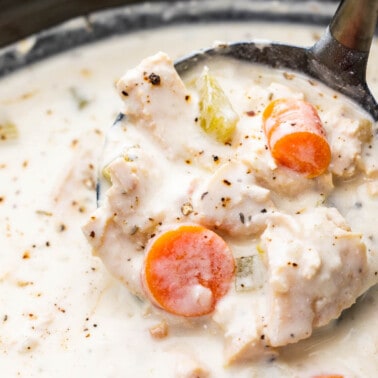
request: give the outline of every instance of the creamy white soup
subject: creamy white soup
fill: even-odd
[[[234,276],[226,292],[204,318],[173,315],[156,305],[142,287],[138,269],[130,270],[120,263],[119,237],[110,242],[116,252],[95,251],[99,256],[92,254],[93,241],[101,228],[90,228],[96,209],[96,177],[106,133],[119,111],[125,111],[122,94],[130,82],[125,79],[118,84],[119,97],[114,83],[146,57],[163,50],[174,59],[193,49],[212,44],[214,40],[237,40],[249,38],[263,38],[310,46],[322,32],[319,28],[284,25],[227,24],[164,28],[116,38],[72,51],[27,68],[0,81],[0,246],[0,353],[0,372],[7,377],[309,377],[325,374],[338,374],[344,377],[373,377],[377,370],[378,336],[376,324],[378,305],[377,276],[378,264],[375,219],[378,203],[376,127],[348,101],[319,85],[313,87],[305,80],[280,73],[275,76],[263,69],[249,82],[242,82],[243,95],[236,93],[231,69],[221,78],[216,66],[208,68],[228,91],[235,112],[244,120],[235,132],[232,143],[237,143],[237,154],[226,144],[213,141],[192,119],[195,137],[204,136],[193,146],[184,134],[170,133],[158,127],[156,141],[131,130],[132,149],[138,144],[146,147],[128,151],[139,156],[145,172],[160,159],[165,181],[153,183],[145,177],[154,212],[173,202],[181,204],[180,214],[166,207],[170,224],[175,221],[203,225],[218,232],[230,247],[236,260],[250,255],[249,250],[272,256],[269,251],[277,244],[284,245],[304,237],[313,247],[319,239],[321,262],[326,267],[339,265],[340,256],[347,256],[346,267],[337,269],[321,283],[311,282],[326,300],[315,309],[317,323],[309,320],[313,314],[298,316],[297,309],[281,301],[275,305],[267,335],[261,331],[255,316],[264,305],[264,261],[260,277]],[[312,180],[280,169],[264,147],[251,141],[264,108],[273,96],[305,99],[316,106],[331,144],[332,158],[325,172]],[[214,199],[203,194],[230,182],[229,173],[236,181],[253,189],[264,217],[271,216],[270,220],[250,218],[236,207],[232,214],[214,210]],[[373,92],[378,96],[378,43],[374,40],[367,78]],[[299,281],[293,287],[295,305],[314,292]],[[244,163],[263,173],[255,181],[235,176],[244,171]],[[342,235],[348,241],[339,249],[328,246],[329,238]],[[249,83],[259,95],[255,103],[247,103],[247,88]],[[186,145],[198,150],[192,162],[179,148]],[[209,293],[196,286],[196,294],[205,309]],[[116,159],[119,153],[115,147],[109,168],[111,178],[117,172]],[[277,273],[272,298],[286,285]],[[196,101],[196,91],[187,86],[193,109],[183,116],[191,117]],[[183,168],[197,179],[192,186],[182,173]],[[293,320],[274,316],[279,310],[286,314],[292,310]],[[137,250],[143,243],[136,237],[128,239]],[[267,265],[279,269],[281,264],[272,258]],[[218,165],[216,156],[228,156],[228,161]],[[188,186],[192,188],[190,206],[185,191]],[[174,137],[176,150],[164,144]],[[311,260],[306,274],[310,276],[315,263]],[[274,350],[266,352],[265,336]],[[246,121],[251,121],[253,131],[246,131]],[[153,198],[154,186],[163,198]],[[251,150],[258,159],[249,164]],[[278,176],[267,173],[269,169],[278,169]],[[363,293],[356,303],[340,315],[341,310],[351,305]],[[353,257],[344,251],[360,251]],[[140,157],[138,149],[149,153]],[[250,69],[242,66],[237,73]],[[157,117],[156,106],[151,117]],[[332,124],[340,125],[335,132]],[[295,221],[287,219],[294,214]]]

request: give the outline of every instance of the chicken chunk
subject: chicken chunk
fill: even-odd
[[[265,225],[265,219],[268,213],[275,209],[269,195],[270,191],[256,184],[251,169],[246,165],[242,163],[233,161],[225,164],[218,169],[206,182],[197,189],[193,196],[194,219],[208,227],[222,230],[232,235],[249,235],[258,233],[262,231]]]
[[[164,156],[159,156],[161,165],[157,170],[152,156],[141,149],[134,149],[134,160],[126,159],[122,156],[112,161],[106,168],[111,184],[101,205],[83,228],[84,232],[92,246],[95,254],[99,255],[111,273],[125,283],[132,292],[140,296],[144,296],[140,281],[140,273],[143,257],[143,250],[150,239],[164,222],[173,222],[181,213],[180,207],[186,196],[191,183],[190,177],[183,181],[183,185],[172,194],[170,188],[174,187],[173,181],[177,176],[170,177],[171,170],[164,163]],[[162,175],[167,178],[159,186],[155,184],[161,180]]]
[[[269,281],[268,285],[269,301],[266,322],[266,336],[272,346],[281,346],[298,341],[311,335],[313,328],[321,326],[340,316],[342,310],[351,306],[362,293],[364,289],[364,277],[367,271],[367,260],[365,246],[361,239],[361,235],[352,232],[336,209],[332,208],[319,207],[310,212],[293,216],[278,214],[272,216],[267,228],[262,235],[262,246],[266,253],[266,262],[268,266]]]
[[[343,113],[339,114],[337,112],[335,119],[331,118],[332,128],[329,133],[331,142],[332,156],[331,164],[329,170],[335,175],[339,177],[346,178],[352,177],[357,172],[358,168],[365,169],[369,173],[369,167],[364,167],[361,157],[363,146],[372,136],[372,123],[366,119],[355,119],[347,117]],[[344,111],[342,107],[340,112]]]
[[[266,310],[266,303],[264,291],[254,291],[252,296],[248,293],[233,293],[222,300],[219,304],[214,314],[213,318],[221,327],[224,331],[225,345],[225,359],[228,364],[251,360],[268,360],[277,355],[277,351],[268,344],[264,334],[264,317]]]
[[[158,53],[145,59],[135,68],[128,71],[117,83],[117,89],[124,102],[124,111],[131,123],[148,131],[147,137],[152,136],[164,150],[166,155],[172,158],[181,158],[186,160],[196,158],[205,160],[206,156],[203,152],[208,150],[209,144],[214,148],[218,155],[225,156],[228,149],[222,144],[207,135],[196,122],[199,113],[196,93],[189,91],[176,71],[171,59],[165,53]]]

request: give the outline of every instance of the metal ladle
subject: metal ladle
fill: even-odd
[[[284,68],[303,73],[322,82],[331,88],[347,96],[356,102],[376,120],[378,120],[378,105],[371,93],[366,82],[366,70],[371,43],[374,35],[377,20],[378,8],[378,0],[342,0],[323,36],[315,45],[309,48],[305,48],[275,43],[239,42],[228,44],[222,44],[216,47],[193,53],[175,62],[175,67],[179,74],[183,74],[199,64],[204,64],[211,59],[219,57],[226,57],[249,62],[271,66],[273,68]]]
[[[176,61],[175,67],[179,74],[183,75],[200,64],[204,65],[211,60],[221,57],[226,57],[258,64],[262,64],[276,68],[284,68],[303,73],[324,83],[329,87],[351,98],[370,114],[374,119],[378,121],[378,105],[371,93],[366,83],[366,69],[370,47],[373,38],[377,20],[378,0],[342,0],[322,38],[313,46],[309,48],[304,48],[276,43],[244,42],[238,42],[227,44],[222,44],[216,47],[195,52]],[[97,186],[97,202],[99,205],[107,185],[99,174]],[[120,112],[108,134],[107,140],[112,132],[117,132],[117,126],[120,125],[125,115]]]

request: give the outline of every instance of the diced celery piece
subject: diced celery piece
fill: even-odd
[[[234,110],[228,98],[219,84],[216,78],[209,73],[208,69],[205,69],[198,81],[200,98],[199,103],[200,114],[199,118],[200,124],[206,133],[214,136],[219,142],[226,143],[231,141],[239,118],[237,114]]]
[[[109,183],[111,183],[111,178],[109,168],[109,164],[105,166],[102,170],[102,175],[105,180]]]
[[[70,92],[79,110],[81,110],[88,106],[90,102],[90,101],[81,94],[75,87],[71,87],[70,90]]]
[[[264,284],[266,277],[266,270],[263,264],[259,255],[254,255],[252,256],[247,256],[236,258],[236,267],[235,288],[237,292],[255,290],[261,288]]]
[[[0,119],[0,141],[12,140],[18,138],[18,130],[16,126],[13,122],[9,121],[4,121],[3,123]]]
[[[263,255],[265,252],[259,243],[256,248],[258,253],[261,255]]]

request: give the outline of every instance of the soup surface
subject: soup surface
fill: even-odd
[[[161,50],[175,58],[193,49],[212,44],[214,40],[237,40],[249,38],[262,38],[310,46],[322,32],[317,28],[285,25],[247,24],[201,25],[159,29],[116,38],[72,51],[35,65],[1,80],[0,95],[1,152],[0,157],[0,260],[0,323],[0,349],[1,371],[5,377],[64,377],[69,376],[120,377],[124,376],[147,377],[233,377],[308,377],[326,373],[341,374],[347,377],[371,377],[377,370],[378,336],[376,328],[376,315],[378,308],[378,291],[375,285],[350,309],[337,320],[315,331],[311,337],[280,349],[279,354],[270,360],[240,361],[225,368],[223,336],[217,329],[205,323],[201,326],[191,324],[175,329],[167,337],[156,339],[150,335],[159,323],[156,314],[129,292],[125,285],[111,275],[101,260],[93,255],[82,228],[96,208],[95,187],[98,162],[107,129],[123,106],[113,85],[125,71],[135,66],[144,58]],[[376,282],[377,252],[375,223],[377,186],[376,178],[373,174],[369,179],[351,179],[350,185],[330,196],[329,201],[337,207],[354,232],[362,233],[369,262],[369,284]],[[378,43],[374,40],[368,72],[368,81],[374,94],[378,97]],[[374,140],[364,146],[362,155],[367,166],[373,167],[377,159],[377,147]]]

